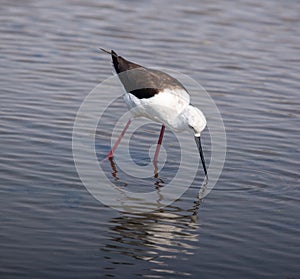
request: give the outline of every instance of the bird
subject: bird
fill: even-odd
[[[113,66],[122,84],[126,91],[124,95],[124,100],[133,117],[128,121],[116,142],[108,154],[107,158],[112,158],[116,150],[133,119],[139,117],[145,117],[161,124],[161,129],[153,161],[156,165],[166,126],[176,132],[182,132],[186,130],[190,131],[193,135],[198,149],[204,172],[206,179],[208,179],[208,175],[201,143],[201,134],[207,124],[205,116],[201,110],[190,104],[190,96],[186,88],[176,79],[170,75],[162,71],[145,67],[130,61],[120,56],[113,50],[109,51],[103,48],[99,48],[102,52],[108,53],[111,57]]]

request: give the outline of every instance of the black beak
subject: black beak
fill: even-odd
[[[195,140],[198,148],[202,163],[204,171],[206,178],[208,178],[207,173],[207,171],[204,158],[203,151],[202,149],[200,137],[195,137]]]

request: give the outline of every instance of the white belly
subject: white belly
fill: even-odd
[[[183,90],[172,91],[166,90],[163,92],[157,94],[150,98],[140,99],[129,93],[125,93],[124,99],[130,111],[134,117],[145,117],[157,122],[162,123],[168,126],[172,129],[176,131],[180,131],[184,129],[184,124],[180,116],[181,112],[188,106],[190,101],[188,93]]]

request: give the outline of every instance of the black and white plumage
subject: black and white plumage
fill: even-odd
[[[190,97],[185,87],[177,80],[168,74],[158,70],[147,68],[135,63],[131,62],[120,56],[113,50],[109,51],[101,49],[111,55],[114,68],[120,79],[126,91],[124,99],[133,117],[146,117],[163,125],[159,143],[161,143],[165,125],[178,132],[189,130],[193,132],[200,155],[206,177],[207,173],[200,138],[201,132],[206,128],[206,119],[203,113],[196,107],[190,105]],[[117,140],[119,144],[120,139]]]

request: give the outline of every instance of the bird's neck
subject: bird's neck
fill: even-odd
[[[189,109],[188,107],[190,106],[188,106],[177,116],[176,120],[176,124],[172,125],[176,130],[181,131],[188,130],[189,128]]]

